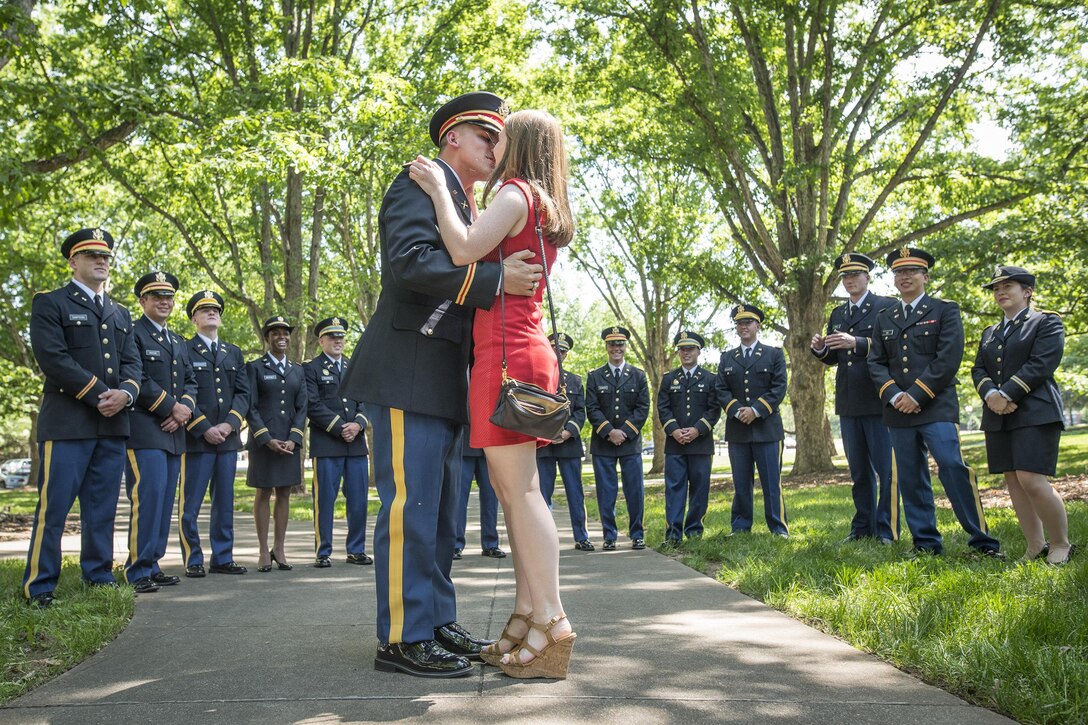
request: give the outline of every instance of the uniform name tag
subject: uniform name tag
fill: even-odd
[[[833,324],[832,329],[836,332],[842,331],[842,327],[843,327],[841,323],[837,323]]]
[[[265,374],[263,377],[264,380],[268,381],[272,380],[273,381],[278,379],[278,376],[274,374]]]
[[[599,386],[598,388],[598,392],[601,393],[607,393],[610,389],[606,386]]]
[[[331,383],[335,382],[335,378],[333,376],[329,375],[330,376],[322,376],[321,379],[323,382],[327,382]]]
[[[192,365],[194,369],[205,369],[209,367],[209,363],[206,361],[192,361]]]
[[[71,321],[87,321],[90,317],[85,313],[78,314],[76,313],[69,313],[68,318]]]
[[[881,329],[881,335],[882,339],[890,339],[895,337],[896,333],[895,329]]]
[[[148,349],[143,352],[145,352],[145,356],[154,358],[161,357],[162,351],[154,349]]]

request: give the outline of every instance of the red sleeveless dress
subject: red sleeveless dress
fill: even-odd
[[[549,442],[496,426],[489,419],[495,408],[502,379],[502,308],[497,294],[491,310],[478,309],[473,322],[474,356],[469,382],[470,445],[475,448],[516,444],[533,441],[543,446]],[[547,314],[543,302],[545,283],[541,278],[541,285],[533,297],[505,295],[505,322],[507,369],[509,376],[524,382],[530,382],[550,391],[558,390],[558,367],[555,350],[548,340],[544,325]],[[526,225],[516,236],[505,238],[497,249],[488,254],[483,261],[499,262],[499,248],[506,256],[522,250],[534,250],[535,256],[526,263],[540,263],[540,245],[535,230],[532,199],[527,183],[520,179],[510,179],[502,185],[513,184],[526,195],[530,209]],[[557,254],[557,247],[544,237],[545,264],[549,274]]]

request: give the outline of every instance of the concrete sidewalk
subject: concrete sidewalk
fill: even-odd
[[[561,571],[564,604],[579,635],[567,681],[518,681],[482,665],[472,676],[453,680],[428,680],[374,671],[372,661],[375,645],[373,568],[343,564],[343,524],[338,524],[333,568],[312,569],[312,528],[302,521],[290,523],[288,553],[294,571],[255,572],[256,544],[250,517],[236,516],[237,559],[251,570],[246,576],[211,575],[139,597],[134,619],[116,641],[76,668],[0,709],[0,722],[85,723],[150,722],[165,724],[389,721],[655,723],[729,722],[790,723],[1006,723],[1012,721],[971,705],[650,550],[584,553],[575,551],[565,509],[556,511],[562,546]],[[471,500],[469,543],[463,560],[453,564],[459,595],[459,621],[475,634],[497,637],[513,604],[511,560],[480,557],[475,492]],[[163,569],[181,574],[175,541]]]

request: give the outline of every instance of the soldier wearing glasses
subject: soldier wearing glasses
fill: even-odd
[[[77,498],[80,502],[81,538],[80,564],[83,580],[91,585],[117,586],[113,575],[113,537],[119,485],[125,466],[125,441],[130,431],[128,410],[140,392],[141,368],[129,312],[105,292],[115,243],[110,233],[98,228],[75,231],[60,246],[72,272],[72,282],[59,289],[33,297],[30,330],[32,350],[45,379],[36,435],[39,446],[38,499],[23,580],[23,594],[32,606],[50,607],[61,569],[61,542],[67,515]]]

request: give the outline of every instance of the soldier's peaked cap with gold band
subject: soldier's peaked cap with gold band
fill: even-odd
[[[429,126],[430,137],[435,146],[439,147],[442,138],[449,129],[461,123],[467,123],[479,126],[497,134],[504,128],[505,119],[509,114],[509,107],[503,99],[491,92],[472,92],[456,97],[437,110],[431,118]]]
[[[870,272],[875,268],[876,264],[871,258],[861,253],[852,252],[850,253],[845,253],[836,259],[834,268],[840,275],[844,275],[861,272]]]
[[[106,231],[100,228],[85,228],[71,234],[63,242],[61,246],[61,252],[65,259],[69,259],[74,255],[80,253],[98,254],[112,256],[115,243],[113,237]]]
[[[993,272],[993,277],[989,283],[983,285],[983,289],[992,289],[999,283],[1005,281],[1017,281],[1034,288],[1036,280],[1036,276],[1024,268],[1011,265],[998,265]]]
[[[273,316],[266,320],[262,328],[262,336],[267,336],[268,332],[274,329],[281,328],[285,328],[290,332],[294,331],[294,326],[289,323],[285,317],[281,316]]]
[[[189,300],[186,306],[186,310],[187,316],[191,319],[197,310],[205,308],[214,308],[221,312],[224,308],[224,300],[219,294],[211,290],[203,290],[194,294]]]
[[[606,343],[613,342],[619,342],[626,343],[630,336],[630,332],[625,328],[617,326],[606,328],[601,332],[601,337]]]
[[[558,333],[558,341],[557,345],[559,350],[566,351],[573,349],[574,345],[573,339],[567,333]],[[556,345],[556,334],[554,333],[548,336],[549,341]]]
[[[697,347],[701,349],[705,346],[705,339],[697,333],[690,331],[680,331],[674,337],[673,343],[675,347]]]
[[[927,252],[918,248],[908,247],[901,247],[901,248],[888,254],[886,261],[888,266],[893,272],[899,269],[908,269],[915,268],[927,271],[935,265],[935,258]]]
[[[319,321],[315,324],[314,331],[315,337],[319,338],[325,335],[329,335],[333,337],[344,337],[346,334],[346,330],[344,318],[336,317],[330,317]]]
[[[177,276],[161,271],[152,271],[139,278],[134,286],[134,294],[138,298],[144,295],[166,296],[173,297],[179,286]]]
[[[759,308],[753,305],[747,304],[738,304],[731,309],[731,317],[734,321],[753,320],[762,323],[765,317],[764,312]]]

